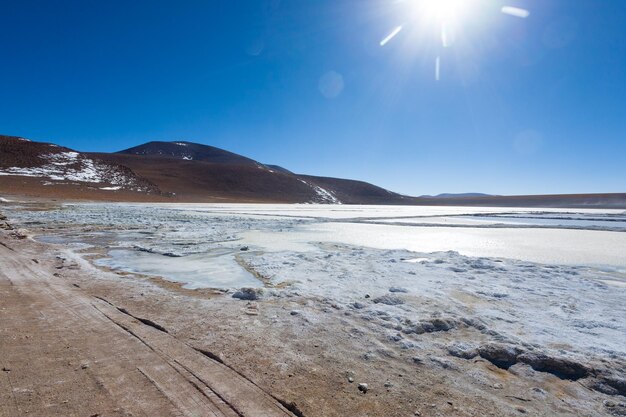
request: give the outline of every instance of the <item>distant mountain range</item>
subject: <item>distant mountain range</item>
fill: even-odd
[[[434,196],[428,195],[424,195],[420,197],[425,198],[457,198],[478,197],[489,197],[492,195],[480,193],[461,193],[457,194],[447,193],[443,193]]]
[[[37,142],[18,137],[0,135],[0,193],[57,199],[122,201],[191,202],[323,203],[338,204],[440,205],[444,206],[579,207],[626,208],[626,194],[557,195],[553,196],[492,196],[478,193],[450,194],[416,197],[405,196],[362,181],[297,174],[280,166],[261,163],[250,158],[211,146],[184,141],[166,142],[150,142],[115,153],[98,153],[80,152],[54,144]]]
[[[93,199],[210,202],[258,202],[356,204],[403,204],[407,197],[361,181],[303,175],[299,175],[277,165],[267,165],[246,157],[214,147],[190,142],[151,142],[115,153],[90,153],[80,152],[53,144],[36,142],[16,137],[0,136],[0,192],[67,198]]]

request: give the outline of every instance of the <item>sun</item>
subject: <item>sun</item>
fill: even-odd
[[[455,34],[462,21],[469,18],[468,14],[476,5],[476,0],[408,0],[410,6],[413,11],[415,19],[423,24],[434,27],[437,32],[440,33],[442,45],[446,48],[451,46],[454,42]]]
[[[465,16],[471,6],[472,0],[410,0],[415,13],[418,17],[436,21],[438,23],[449,23],[459,20]]]
[[[463,23],[470,19],[480,18],[480,14],[485,12],[491,7],[500,7],[491,0],[396,0],[394,3],[409,7],[402,10],[410,13],[403,15],[405,22],[395,28],[385,37],[380,42],[380,46],[384,47],[398,35],[402,32],[406,25],[417,25],[429,27],[437,31],[440,36],[440,40],[442,48],[449,48],[455,43],[456,32],[462,29]],[[503,14],[525,19],[530,16],[530,11],[512,6],[502,6],[500,10]],[[435,79],[439,82],[442,62],[440,54],[435,61]]]

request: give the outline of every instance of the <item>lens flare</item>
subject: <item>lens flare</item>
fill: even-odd
[[[400,2],[409,6],[413,19],[412,23],[416,23],[421,25],[431,23],[439,32],[439,36],[441,43],[441,47],[446,48],[453,46],[458,29],[463,21],[477,15],[482,11],[488,11],[485,9],[494,3],[477,0],[400,0]],[[530,16],[530,11],[518,7],[508,6],[504,6],[499,10],[504,14],[520,18],[526,18]],[[401,25],[396,27],[386,36],[380,42],[380,46],[384,47],[403,31],[405,25]],[[435,79],[439,82],[441,73],[441,56],[437,56],[435,64]]]
[[[521,18],[525,18],[529,17],[530,13],[529,11],[524,9],[518,8],[516,7],[506,6],[501,9],[502,13]]]
[[[402,29],[402,26],[398,26],[386,37],[380,42],[381,47],[382,46],[385,46],[388,42],[392,40],[395,36],[399,34]]]

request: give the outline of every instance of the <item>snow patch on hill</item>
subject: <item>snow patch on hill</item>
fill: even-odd
[[[133,189],[139,191],[146,191],[143,187],[139,186],[137,180],[116,166],[110,165],[103,162],[84,157],[74,151],[45,154],[40,158],[48,162],[43,165],[34,167],[11,167],[0,169],[0,176],[18,176],[46,178],[55,181],[64,181],[84,183],[105,184]]]
[[[311,203],[339,204],[343,203],[331,192],[319,186],[310,183],[304,180],[300,179],[298,180],[307,185],[313,189],[319,198],[315,200],[311,201]]]

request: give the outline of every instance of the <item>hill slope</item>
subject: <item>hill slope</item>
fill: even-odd
[[[167,142],[153,141],[141,145],[117,152],[117,154],[127,155],[146,156],[184,160],[189,160],[223,164],[250,165],[258,165],[257,162],[249,158],[211,146],[182,141],[172,142]]]
[[[43,195],[59,194],[73,190],[77,193],[85,193],[93,198],[94,194],[101,194],[105,192],[117,191],[124,193],[147,195],[161,194],[158,188],[151,182],[134,174],[128,167],[105,161],[99,158],[86,155],[71,149],[48,143],[33,142],[27,139],[9,136],[0,136],[0,185],[4,191],[37,190]]]
[[[364,182],[298,175],[280,167],[266,165],[240,155],[210,146],[186,142],[151,142],[115,153],[84,153],[47,143],[34,142],[18,137],[0,136],[0,192],[57,197],[61,198],[209,202],[245,202],[394,204],[402,203],[404,197]]]
[[[185,142],[150,142],[150,143],[113,154],[90,154],[97,158],[128,167],[136,173],[157,185],[162,192],[184,201],[241,201],[256,202],[356,204],[401,204],[404,197],[368,183],[358,181],[309,176],[295,174],[281,167],[263,164],[245,157],[213,147]]]
[[[360,204],[403,204],[437,206],[529,207],[546,208],[626,208],[626,194],[596,194],[529,196],[487,196],[475,194],[443,195],[432,197],[411,197],[401,195],[362,181],[296,174],[280,166],[263,164],[246,157],[210,146],[188,142],[150,142],[115,153],[85,153],[48,143],[33,142],[23,138],[0,135],[0,193],[54,198],[123,201],[301,203]]]
[[[299,175],[279,166],[263,164],[243,156],[207,145],[178,141],[176,142],[150,142],[112,154],[91,154],[97,158],[128,167],[142,177],[156,184],[164,193],[188,201],[225,200],[300,203],[400,204],[404,197],[370,184],[358,181]]]

